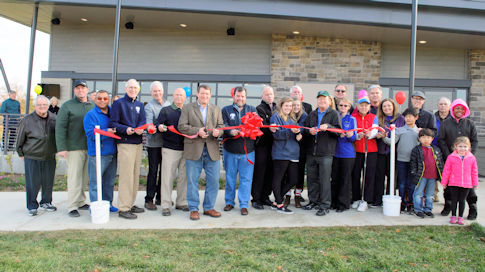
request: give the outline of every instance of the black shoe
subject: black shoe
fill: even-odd
[[[298,198],[300,202],[305,202],[306,201],[301,195],[299,196],[295,196],[295,199]]]
[[[119,217],[132,220],[135,219],[137,219],[137,215],[134,214],[130,211],[123,211],[125,212],[120,211],[119,213]]]
[[[342,213],[344,210],[345,209],[337,208],[336,211],[338,213]]]
[[[416,216],[421,218],[425,218],[425,214],[422,212],[418,212],[417,211]]]
[[[155,205],[159,205],[157,206],[161,205],[161,200],[156,200],[155,203]]]
[[[266,199],[260,204],[268,206],[273,206],[273,202],[268,199]]]
[[[252,202],[252,207],[259,210],[263,210],[264,208],[265,207],[261,204],[257,202]]]
[[[130,209],[131,214],[132,213],[141,213],[145,212],[145,209],[138,207],[135,205]]]
[[[469,211],[469,213],[467,217],[468,220],[476,220],[477,216],[477,210],[472,208],[470,208]]]
[[[303,209],[306,210],[310,210],[314,209],[319,208],[319,205],[315,203],[311,202],[307,205],[303,206]]]
[[[316,216],[323,216],[329,213],[329,209],[319,209],[316,214]]]
[[[79,207],[79,210],[89,210],[89,207],[91,207],[87,204],[82,205],[84,206]]]
[[[450,214],[451,210],[447,207],[445,205],[445,208],[441,211],[441,215],[444,216],[448,216]]]
[[[425,215],[431,218],[434,218],[434,214],[431,212],[425,212]]]
[[[277,207],[277,211],[278,213],[287,214],[293,214],[293,211],[289,209],[285,206],[284,205],[281,207]]]
[[[71,211],[67,214],[71,217],[80,217],[80,215],[78,211],[79,210],[73,210]]]
[[[414,212],[413,206],[412,205],[408,205],[406,209],[408,214],[412,215]]]

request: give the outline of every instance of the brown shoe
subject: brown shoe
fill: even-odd
[[[243,215],[248,215],[248,211],[247,208],[241,208],[241,212],[240,210],[241,214],[242,215],[245,216]]]
[[[300,203],[300,198],[299,197],[295,197],[295,207],[298,208],[302,208],[301,201]]]
[[[286,208],[290,203],[291,196],[286,195],[285,198],[285,199],[283,204]]]
[[[151,210],[157,210],[157,209],[156,205],[152,202],[146,202],[144,206],[146,209]]]
[[[190,214],[190,220],[199,220],[200,218],[198,211],[191,211]]]
[[[212,209],[208,211],[204,211],[204,213],[202,214],[207,215],[213,217],[220,217],[221,215],[221,213],[216,211],[215,209]]]
[[[223,210],[226,211],[230,211],[235,207],[229,204],[225,206]]]

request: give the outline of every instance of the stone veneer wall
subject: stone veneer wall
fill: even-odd
[[[469,77],[472,81],[472,85],[469,92],[469,104],[471,111],[471,117],[474,121],[477,126],[477,130],[480,136],[485,136],[485,50],[475,50],[473,49],[469,51],[469,68],[470,73]]]
[[[355,85],[355,90],[365,89],[371,84],[377,84],[380,76],[381,52],[381,43],[374,41],[366,41],[318,37],[311,37],[277,34],[273,34],[272,43],[271,85],[275,88],[277,97],[289,92],[289,88],[297,82],[310,82],[333,83],[339,82],[346,83],[351,83]]]

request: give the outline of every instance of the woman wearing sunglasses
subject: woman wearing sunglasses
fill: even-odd
[[[342,212],[350,208],[351,179],[351,175],[354,164],[355,156],[355,151],[353,143],[356,139],[356,134],[355,130],[340,134],[337,143],[332,165],[332,180],[331,184],[332,198],[332,208],[336,209],[336,212]],[[344,97],[338,100],[337,108],[340,114],[342,129],[347,130],[355,129],[357,125],[355,117],[351,116],[350,111],[352,105],[350,101]]]

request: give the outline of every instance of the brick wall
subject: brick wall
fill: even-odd
[[[277,96],[281,96],[289,91],[289,88],[296,82],[311,82],[334,83],[338,82],[354,84],[356,90],[367,88],[371,84],[377,84],[380,75],[381,53],[381,43],[374,41],[365,41],[341,39],[318,37],[309,37],[277,34],[273,34],[272,41],[271,85],[276,89]]]
[[[471,111],[471,117],[474,121],[477,126],[478,134],[484,136],[485,134],[485,50],[475,50],[473,49],[469,51],[469,63],[470,73],[469,78],[471,79],[472,83],[469,94],[469,104]]]

